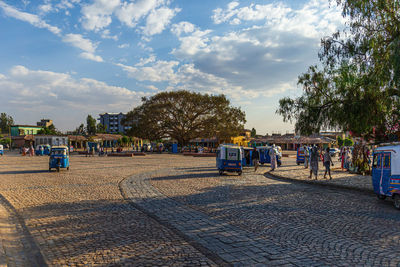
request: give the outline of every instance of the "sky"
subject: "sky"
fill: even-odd
[[[320,39],[333,33],[345,25],[340,10],[333,1],[323,0],[268,0],[262,1],[186,0],[0,0],[0,111],[12,116],[16,124],[34,125],[43,118],[53,119],[55,126],[62,131],[73,130],[86,120],[88,113],[97,118],[101,112],[126,112],[141,104],[141,98],[161,92],[182,89],[211,94],[225,94],[234,106],[240,107],[246,114],[246,128],[255,128],[258,134],[294,132],[294,126],[275,113],[280,98],[300,96],[302,91],[297,85],[297,77],[311,65],[317,64]]]

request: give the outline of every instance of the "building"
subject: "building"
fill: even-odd
[[[126,114],[122,113],[102,113],[104,114],[99,114],[100,118],[98,119],[101,124],[106,127],[106,132],[109,133],[124,133],[132,127],[130,126],[125,126],[122,124],[122,120],[126,117]]]
[[[68,145],[68,136],[64,136],[48,135],[35,135],[34,138],[35,147],[37,145],[45,145],[47,144],[52,146],[67,145]]]
[[[28,135],[36,135],[38,131],[42,129],[42,127],[40,126],[22,125],[14,125],[12,126],[11,127],[11,136],[14,137]]]
[[[49,119],[43,119],[39,122],[37,122],[37,126],[44,127],[48,128],[49,127],[52,125],[53,125],[53,121]]]

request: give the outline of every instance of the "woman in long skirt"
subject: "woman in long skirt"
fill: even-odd
[[[277,164],[276,159],[276,153],[275,146],[274,144],[270,150],[269,149],[269,154],[271,161],[271,171],[273,171],[276,167]]]

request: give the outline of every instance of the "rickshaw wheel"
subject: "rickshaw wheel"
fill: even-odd
[[[298,163],[297,161],[297,165],[300,165],[299,161]]]
[[[400,210],[400,195],[398,194],[397,193],[394,197],[394,204],[395,208]]]
[[[49,167],[49,172],[51,172],[51,167]]]
[[[378,194],[377,197],[379,200],[385,200],[386,198],[386,196],[384,195]]]
[[[242,171],[239,171],[238,174],[240,177],[242,175]]]
[[[68,172],[69,170],[69,165],[67,168]]]
[[[223,175],[223,171],[221,169],[219,172],[219,175]]]
[[[57,169],[57,172],[60,172],[60,167],[55,168]]]

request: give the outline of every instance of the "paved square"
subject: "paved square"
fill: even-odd
[[[390,201],[380,202],[371,194],[285,181],[262,175],[270,168],[263,166],[256,172],[247,168],[242,176],[232,175],[219,176],[215,168],[215,159],[186,157],[179,155],[154,155],[142,157],[119,158],[71,156],[71,171],[47,172],[47,157],[32,157],[8,156],[0,158],[0,193],[6,203],[1,202],[0,223],[5,226],[2,231],[4,253],[0,254],[0,264],[35,265],[32,261],[26,259],[35,255],[38,263],[42,260],[48,265],[134,265],[141,266],[174,265],[178,266],[221,265],[278,265],[311,266],[332,265],[353,266],[357,265],[396,266],[400,264],[400,212],[394,209]],[[283,164],[290,166],[292,159],[284,159]]]

